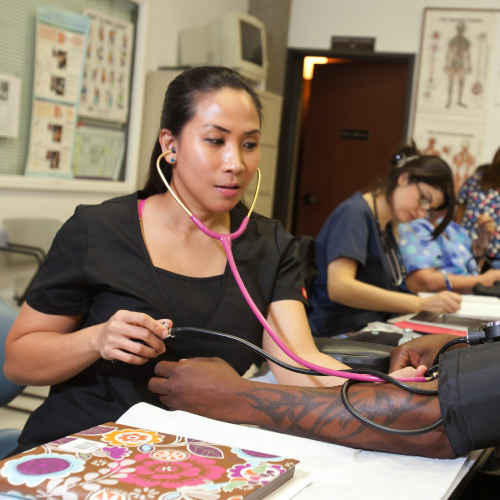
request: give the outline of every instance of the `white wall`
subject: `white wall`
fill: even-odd
[[[376,38],[376,52],[418,52],[419,48],[421,26],[424,7],[492,9],[500,9],[500,0],[292,0],[288,42],[288,47],[329,49],[331,36],[368,36]]]
[[[422,17],[424,7],[500,8],[499,0],[391,0],[292,0],[288,46],[299,48],[329,48],[331,35],[360,36],[372,36],[376,38],[376,50],[387,52],[418,52]],[[249,0],[135,0],[143,5],[147,15],[144,21],[147,26],[145,39],[141,41],[142,54],[138,61],[134,76],[142,86],[146,70],[155,70],[159,66],[175,66],[177,62],[177,40],[179,29],[202,24],[228,10],[248,11]],[[127,185],[120,187],[121,191],[105,189],[105,184],[78,191],[70,191],[64,187],[40,189],[36,180],[26,178],[24,183],[29,189],[18,188],[19,180],[0,178],[0,218],[20,216],[56,217],[64,220],[71,215],[76,205],[82,203],[96,203],[113,196],[130,191],[136,177],[132,171]],[[485,153],[489,158],[497,144],[495,129],[485,146]],[[500,128],[500,118],[496,130]],[[135,134],[138,142],[140,134]]]
[[[177,62],[177,44],[178,32],[183,28],[200,25],[229,10],[248,11],[248,0],[136,0],[145,14],[143,21],[146,26],[144,38],[137,40],[139,53],[134,70],[134,79],[138,85],[140,96],[138,108],[134,116],[134,140],[129,143],[129,153],[132,158],[138,156],[140,133],[140,120],[142,116],[142,97],[145,73],[161,66],[175,66]],[[57,218],[64,221],[71,215],[78,204],[94,204],[109,198],[135,190],[135,171],[137,167],[134,165],[127,173],[127,182],[107,189],[107,182],[78,182],[79,189],[68,185],[70,181],[27,178],[20,176],[0,176],[0,220],[5,217],[43,217]],[[163,103],[158,103],[159,108]]]
[[[417,54],[415,73],[417,73],[421,31],[424,9],[427,7],[485,9],[500,9],[500,0],[292,0],[288,42],[288,48],[304,48],[329,49],[331,36],[349,36],[372,37],[376,38],[375,47],[376,52],[400,52]],[[498,133],[500,126],[500,107],[495,104],[492,96],[488,122],[488,131],[484,140],[483,157],[478,159],[480,163],[491,161],[494,153],[500,145],[500,137]],[[496,61],[496,65],[493,70],[496,80],[493,85],[499,85],[500,61]]]

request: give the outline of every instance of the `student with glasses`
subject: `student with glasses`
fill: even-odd
[[[359,330],[371,322],[387,320],[391,314],[415,313],[425,310],[442,313],[456,312],[460,306],[461,299],[459,294],[447,290],[426,298],[398,291],[405,277],[406,272],[393,229],[393,223],[404,223],[426,216],[434,211],[444,211],[443,218],[433,231],[433,236],[438,237],[452,218],[455,201],[452,172],[447,164],[439,157],[420,155],[414,145],[402,147],[393,157],[387,177],[380,180],[374,189],[365,193],[357,192],[338,206],[328,218],[316,239],[316,253],[318,274],[313,284],[310,300],[311,306],[309,320],[313,334],[317,336],[330,336]]]

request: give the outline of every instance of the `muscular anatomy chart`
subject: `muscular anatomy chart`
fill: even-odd
[[[448,162],[454,171],[456,190],[482,161],[483,142],[488,114],[488,109],[495,81],[494,67],[495,57],[494,52],[500,17],[500,11],[489,10],[429,8],[425,10],[422,33],[416,104],[412,135],[420,149],[427,154],[438,155]]]

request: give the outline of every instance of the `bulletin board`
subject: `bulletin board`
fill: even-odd
[[[79,144],[78,152],[81,156],[94,149],[89,147],[95,142],[102,151],[107,151],[103,145],[108,138],[111,144],[120,146],[113,152],[113,160],[120,162],[119,168],[113,168],[105,172],[90,168],[91,163],[86,156],[76,157],[82,177],[120,180],[124,177],[123,167],[128,121],[133,58],[138,8],[137,2],[129,0],[24,0],[20,2],[2,2],[2,29],[0,33],[0,112],[10,117],[12,110],[6,107],[14,101],[9,97],[18,97],[17,123],[11,123],[0,135],[0,174],[24,175],[35,157],[42,172],[44,160],[48,165],[63,166],[65,160],[68,177],[74,177],[73,165],[69,166],[68,153],[73,158],[74,145]],[[82,86],[85,81],[83,74],[74,79],[76,72],[71,70],[69,54],[72,46],[54,42],[50,45],[37,31],[40,25],[39,6],[88,17],[93,26],[103,26],[101,33],[107,36],[106,60],[101,61],[93,54],[87,52],[82,56],[91,63],[86,86],[94,92],[101,91],[103,99],[98,102],[94,100],[80,106]],[[103,72],[104,63],[111,69],[110,57],[119,65],[126,66],[127,74]],[[39,127],[38,135],[43,151],[38,152],[38,145],[32,142],[34,127]],[[72,34],[71,26],[54,26],[60,32]],[[100,85],[96,85],[91,79],[93,72],[99,71]],[[117,89],[118,78],[121,78],[121,95]],[[78,99],[70,93],[78,91]],[[48,30],[54,28],[48,20]],[[45,52],[39,55],[40,45]],[[77,83],[80,87],[76,89],[71,86]],[[71,152],[68,146],[71,135]],[[111,51],[111,41],[116,49]]]

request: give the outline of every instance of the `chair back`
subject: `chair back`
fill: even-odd
[[[13,291],[13,299],[19,306],[23,303],[34,279],[48,251],[57,232],[63,224],[59,220],[48,218],[5,218],[0,221],[0,251],[2,255],[2,266],[11,268],[13,273],[11,278]]]
[[[62,225],[61,221],[57,219],[47,218],[23,218],[17,217],[15,218],[3,218],[2,223],[8,243],[14,245],[24,245],[40,249],[42,252],[47,253],[57,232]]]
[[[5,342],[9,331],[17,316],[18,312],[17,310],[1,301],[0,302],[0,364],[1,368],[0,373],[0,406],[4,406],[17,396],[24,388],[24,386],[20,386],[12,382],[4,375],[3,368],[5,361]]]

